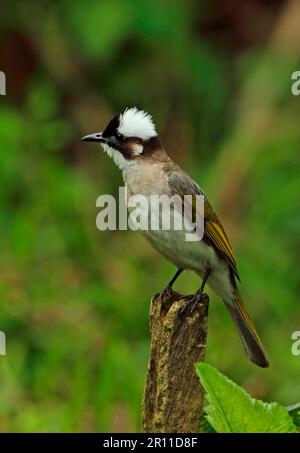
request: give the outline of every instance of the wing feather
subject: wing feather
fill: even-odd
[[[239,279],[239,276],[233,250],[227,235],[222,225],[212,207],[208,201],[204,193],[192,178],[186,173],[180,169],[177,165],[172,162],[167,164],[165,169],[168,175],[168,183],[172,194],[176,194],[183,198],[184,195],[204,195],[205,199],[204,212],[204,233],[203,240],[214,248],[220,257],[226,261],[236,277]],[[196,197],[193,201],[192,210],[196,209]],[[195,218],[195,213],[193,213],[193,218]]]

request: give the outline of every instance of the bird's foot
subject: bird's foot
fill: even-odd
[[[180,298],[181,295],[173,290],[171,286],[169,285],[167,285],[163,290],[155,295],[153,299],[155,301],[160,300],[160,302],[163,302],[163,300],[172,300],[172,301]]]
[[[191,315],[195,310],[197,306],[203,299],[203,298],[207,298],[206,294],[205,294],[200,290],[198,290],[195,294],[190,296],[189,299],[185,305],[181,308],[180,313],[182,315]]]
[[[167,285],[160,294],[161,297],[171,297],[173,294],[174,293],[171,286],[169,285]]]

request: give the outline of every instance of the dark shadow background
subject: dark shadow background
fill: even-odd
[[[300,68],[300,5],[299,1],[274,1],[252,0],[224,2],[218,1],[124,0],[1,1],[0,34],[0,68],[7,76],[7,95],[0,97],[0,327],[7,335],[7,356],[0,357],[0,431],[134,431],[139,429],[139,413],[149,345],[148,314],[150,297],[162,289],[174,271],[136,232],[100,232],[96,230],[96,198],[103,193],[117,194],[122,181],[120,173],[98,146],[81,144],[80,136],[101,129],[113,115],[128,106],[136,106],[152,113],[168,153],[190,172],[205,190],[222,219],[234,246],[242,280],[241,290],[267,349],[272,364],[268,370],[258,369],[245,358],[235,330],[223,305],[211,294],[207,361],[244,387],[255,397],[290,405],[300,400],[300,358],[291,354],[291,333],[300,329],[299,302],[299,275],[300,99],[291,95],[291,73]],[[200,285],[196,276],[188,272],[176,283],[176,289],[185,293],[192,292]]]

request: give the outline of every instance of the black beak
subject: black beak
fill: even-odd
[[[106,142],[106,139],[102,137],[102,133],[93,133],[95,134],[90,134],[85,136],[81,138],[81,141],[97,142],[104,143]]]

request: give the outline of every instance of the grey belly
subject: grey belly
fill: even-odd
[[[185,240],[185,231],[176,231],[172,230],[168,231],[159,230],[159,231],[148,230],[142,232],[145,238],[152,244],[155,249],[176,266],[185,269],[190,269],[199,272],[204,273],[209,264],[208,261],[210,257],[210,250],[208,250],[208,246],[201,241],[193,242],[189,242]]]
[[[212,247],[206,244],[203,240],[190,242],[185,240],[185,231],[160,231],[147,230],[142,232],[145,238],[151,243],[153,247],[167,259],[179,268],[192,270],[202,277],[207,269],[211,269],[211,273],[208,280],[208,284],[219,297],[230,303],[231,303],[233,295],[232,287],[230,282],[228,266],[225,261],[218,256]]]

